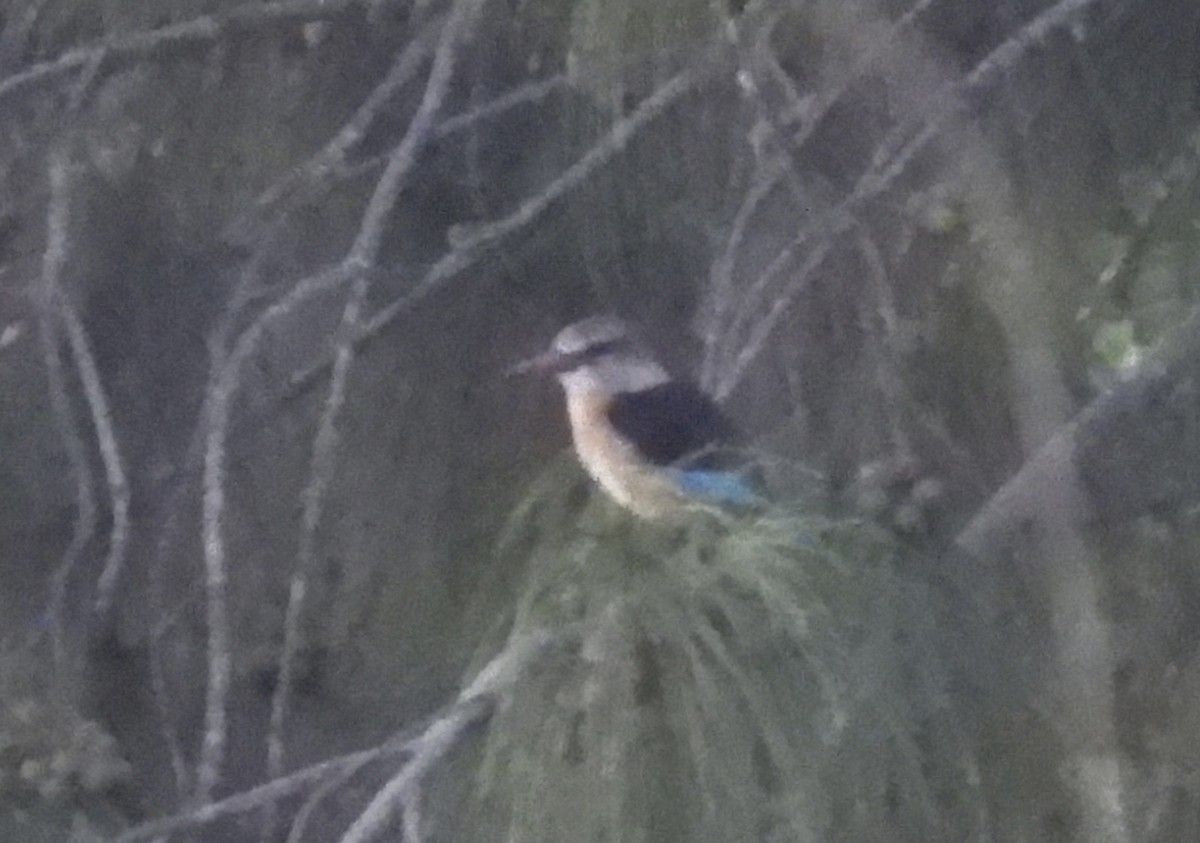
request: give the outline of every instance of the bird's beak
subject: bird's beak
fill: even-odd
[[[516,363],[505,370],[505,377],[511,377],[533,373],[538,374],[556,373],[562,370],[567,357],[559,352],[551,350],[534,357]]]

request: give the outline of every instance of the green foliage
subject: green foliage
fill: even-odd
[[[1133,323],[1130,319],[1114,322],[1106,322],[1100,325],[1093,339],[1093,349],[1101,361],[1110,369],[1121,370],[1133,367],[1141,357],[1141,350],[1136,342]]]
[[[98,723],[85,717],[70,703],[51,694],[32,679],[34,667],[28,654],[6,648],[0,650],[0,802],[26,801],[32,798],[54,802],[80,795],[99,794],[127,780],[132,772],[111,735]]]
[[[930,640],[928,603],[920,589],[905,584],[896,572],[897,549],[868,525],[778,512],[742,521],[701,512],[684,524],[664,525],[637,520],[599,495],[579,495],[579,472],[565,463],[547,473],[514,514],[499,551],[499,564],[524,566],[506,639],[544,630],[579,642],[569,656],[531,672],[492,721],[476,783],[477,800],[464,839],[526,841],[938,840],[949,803],[963,803],[964,777]],[[952,771],[947,781],[935,782],[929,770]]]

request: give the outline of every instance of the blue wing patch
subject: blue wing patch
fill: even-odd
[[[676,477],[680,489],[689,496],[725,505],[746,506],[753,505],[761,500],[744,477],[734,472],[697,469],[677,471]]]

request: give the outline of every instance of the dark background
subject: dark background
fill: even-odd
[[[1196,279],[1200,268],[1200,7],[1192,0],[711,2],[707,0],[401,0],[253,3],[192,0],[6,0],[0,13],[0,836],[23,841],[117,831],[245,791],[282,772],[380,742],[454,700],[484,628],[497,532],[530,483],[568,442],[553,384],[504,379],[504,367],[540,349],[565,322],[605,310],[637,319],[672,366],[697,378],[781,470],[781,498],[819,487],[823,507],[867,514],[897,532],[910,550],[907,573],[944,598],[948,707],[968,707],[979,815],[968,824],[932,820],[910,839],[1191,841],[1200,823],[1197,566],[1200,452]],[[286,729],[268,725],[281,670],[288,674]],[[224,736],[220,769],[204,771],[203,739]],[[258,839],[259,825],[233,823],[208,839]],[[323,833],[336,840],[355,814],[347,809]],[[287,761],[267,760],[272,738]]]

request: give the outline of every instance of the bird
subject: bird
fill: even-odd
[[[637,516],[659,521],[694,508],[738,509],[752,506],[760,499],[748,474],[731,465],[729,447],[739,438],[736,428],[713,400],[689,380],[672,377],[626,321],[608,314],[586,318],[563,327],[546,351],[509,369],[510,374],[541,373],[555,375],[563,389],[575,453],[589,476],[608,496]]]

